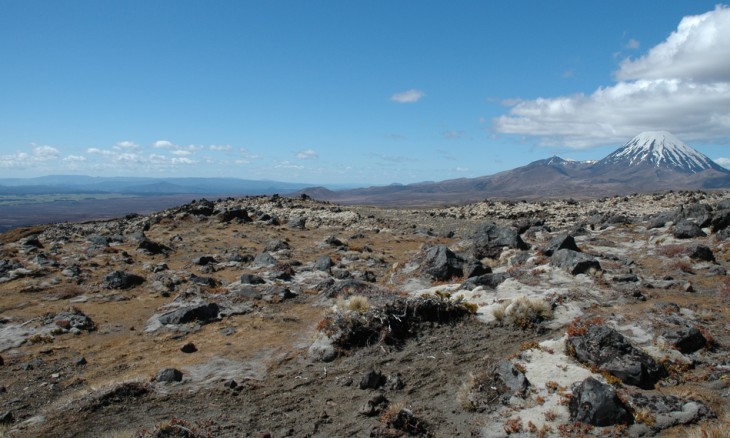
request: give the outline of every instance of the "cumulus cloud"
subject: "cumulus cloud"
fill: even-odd
[[[87,161],[87,158],[83,156],[71,155],[64,157],[63,161],[70,162],[83,162]]]
[[[231,146],[227,145],[210,145],[208,148],[213,151],[229,151],[233,148]]]
[[[161,148],[165,149],[174,148],[175,146],[173,143],[167,140],[158,140],[153,143],[153,147],[157,148]]]
[[[318,154],[315,150],[311,149],[308,149],[300,151],[297,154],[297,158],[301,160],[316,159],[320,156]]]
[[[730,168],[730,158],[717,158],[713,160],[713,161],[722,166],[728,168]]]
[[[116,150],[135,151],[137,151],[141,148],[136,143],[129,141],[121,141],[112,146],[112,148]]]
[[[426,95],[423,91],[415,89],[411,89],[391,95],[391,101],[399,103],[413,103],[417,102],[422,99]]]
[[[32,153],[22,152],[18,152],[11,154],[0,155],[0,167],[5,168],[16,168],[20,169],[30,167],[36,167],[44,164],[49,164],[60,159],[60,151],[52,146],[42,145],[32,145]]]
[[[720,6],[702,15],[684,17],[676,30],[663,42],[649,50],[647,54],[637,59],[627,59],[621,62],[615,76],[619,81],[611,86],[602,87],[592,93],[530,100],[512,100],[504,103],[510,107],[507,114],[493,120],[494,130],[500,133],[539,137],[539,144],[583,148],[599,145],[622,143],[644,130],[669,130],[685,141],[704,141],[727,140],[730,136],[730,8]]]

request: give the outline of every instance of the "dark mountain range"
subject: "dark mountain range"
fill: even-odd
[[[660,131],[642,133],[608,156],[598,162],[583,162],[566,160],[556,156],[533,162],[527,165],[488,176],[441,181],[433,183],[375,187],[352,190],[332,191],[320,188],[311,188],[300,191],[314,198],[348,204],[362,203],[389,206],[452,204],[478,201],[486,198],[531,199],[570,197],[581,198],[663,190],[692,189],[706,189],[730,187],[730,170],[723,168],[704,155],[683,143],[670,133]]]

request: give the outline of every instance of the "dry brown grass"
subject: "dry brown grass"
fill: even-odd
[[[529,299],[525,297],[520,297],[514,300],[509,300],[504,302],[497,308],[493,310],[493,315],[497,321],[523,329],[531,328],[546,320],[552,319],[553,315],[552,310],[547,302],[541,299]]]

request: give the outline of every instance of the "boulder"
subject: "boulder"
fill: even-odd
[[[227,223],[234,220],[238,220],[238,222],[252,222],[252,220],[245,209],[233,208],[235,209],[227,209],[223,211],[218,214],[218,220],[221,222]]]
[[[633,346],[624,336],[612,328],[601,325],[591,325],[586,330],[585,334],[569,337],[567,341],[567,348],[578,361],[589,366],[593,366],[618,378],[626,384],[645,389],[653,389],[657,381],[666,376],[666,370],[651,357],[647,354]]]
[[[730,207],[726,208],[715,211],[711,223],[712,231],[716,233],[720,231],[720,230],[724,230],[730,227]]]
[[[244,285],[255,285],[264,284],[265,280],[259,276],[254,274],[242,274],[240,277],[240,283]]]
[[[128,289],[139,285],[145,282],[145,278],[135,274],[129,273],[125,271],[114,271],[105,276],[105,287],[108,289]]]
[[[715,260],[714,254],[710,248],[704,245],[697,245],[690,248],[689,253],[690,258],[703,261],[714,262]]]
[[[267,252],[262,252],[264,253],[257,254],[254,259],[254,265],[259,266],[267,266],[276,265],[277,261],[271,254]]]
[[[211,264],[216,264],[219,262],[212,256],[207,255],[205,256],[196,257],[193,261],[193,264],[199,266],[205,266]]]
[[[653,427],[658,430],[662,430],[679,425],[692,424],[704,419],[715,418],[715,414],[704,404],[695,400],[684,400],[672,395],[654,394],[636,392],[629,394],[628,401],[629,405],[636,411],[640,410],[648,412],[653,416],[654,422]]]
[[[548,256],[552,256],[554,252],[555,252],[561,249],[566,249],[578,252],[581,252],[575,241],[574,237],[568,234],[564,234],[552,238],[545,248],[542,251],[544,255]]]
[[[193,353],[198,351],[196,346],[191,342],[185,344],[181,347],[180,351],[184,353]]]
[[[217,318],[220,310],[218,305],[214,303],[203,304],[183,307],[159,316],[159,320],[163,325],[172,324],[182,324],[190,322],[196,322],[205,323]]]
[[[138,244],[137,249],[150,255],[167,254],[171,249],[164,245],[153,241],[147,238],[143,238]]]
[[[335,247],[339,247],[344,246],[344,243],[334,235],[332,235],[325,239],[324,243],[330,246]]]
[[[364,390],[367,389],[377,389],[386,383],[387,379],[384,375],[380,373],[373,370],[370,370],[363,375],[359,384],[360,389]]]
[[[550,264],[560,268],[566,270],[573,275],[583,274],[593,270],[600,271],[601,267],[598,261],[593,257],[587,254],[568,249],[559,249],[553,253],[550,260]]]
[[[677,218],[680,220],[684,219],[692,221],[701,227],[705,227],[709,226],[713,218],[712,207],[706,204],[696,203],[681,206],[677,212]]]
[[[426,251],[424,260],[421,267],[424,272],[436,281],[446,281],[452,278],[463,276],[463,268],[464,260],[451,251],[447,246],[443,244],[430,247]]]
[[[703,231],[699,225],[695,223],[685,219],[683,219],[674,226],[673,234],[675,238],[682,239],[687,239],[701,237],[705,237],[706,233]]]
[[[320,332],[317,337],[308,350],[309,357],[314,361],[323,362],[329,362],[335,359],[337,355],[332,339]]]
[[[306,219],[303,217],[296,217],[289,220],[288,224],[287,224],[289,228],[302,230],[305,229],[306,223]]]
[[[184,206],[187,212],[193,215],[204,216],[210,216],[214,214],[215,208],[215,204],[212,202],[205,199],[201,199],[200,201],[193,201],[185,206]]]
[[[512,394],[523,398],[530,385],[530,383],[522,371],[518,370],[513,364],[513,363],[507,360],[503,360],[497,364],[493,372],[496,378],[501,381]]]
[[[284,240],[279,239],[275,239],[268,242],[267,243],[264,249],[265,252],[273,252],[290,249],[289,243]]]
[[[13,415],[11,411],[7,411],[1,414],[0,415],[0,424],[10,424],[14,422],[15,420]]]
[[[501,272],[503,273],[489,273],[482,275],[474,277],[469,278],[461,285],[461,289],[472,290],[477,287],[481,286],[490,289],[496,289],[498,285],[505,281],[507,279],[511,276],[507,273]]]
[[[70,310],[61,312],[55,315],[50,322],[54,323],[57,326],[67,331],[73,329],[91,331],[97,329],[93,320],[78,309],[72,309]]]
[[[707,346],[707,340],[701,332],[696,327],[688,327],[677,330],[664,332],[663,337],[675,348],[683,354],[691,354]]]
[[[578,422],[601,427],[619,424],[633,424],[633,417],[626,406],[620,400],[617,396],[614,390],[610,385],[604,384],[593,378],[590,377],[581,382],[574,384],[572,390],[573,396],[570,400],[569,404],[570,418],[572,422]]]
[[[492,222],[479,227],[472,237],[473,243],[473,254],[477,259],[490,258],[498,258],[504,248],[512,248],[524,250],[529,249],[529,245],[522,240],[517,231],[511,228],[501,227]]]
[[[198,276],[194,274],[190,274],[189,281],[194,284],[209,287],[217,287],[220,283],[215,279],[210,277]]]
[[[333,262],[331,258],[328,256],[319,256],[316,260],[313,268],[319,271],[329,272],[332,266],[333,266]]]
[[[158,382],[164,383],[181,382],[183,378],[182,372],[174,368],[165,368],[167,369],[160,370],[157,375],[155,379]]]

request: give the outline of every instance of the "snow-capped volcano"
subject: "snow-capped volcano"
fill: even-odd
[[[672,134],[666,131],[647,131],[636,136],[622,147],[598,162],[596,167],[613,166],[619,165],[626,168],[639,166],[670,169],[684,173],[695,173],[710,169],[722,171],[725,170],[703,154],[688,146]]]

